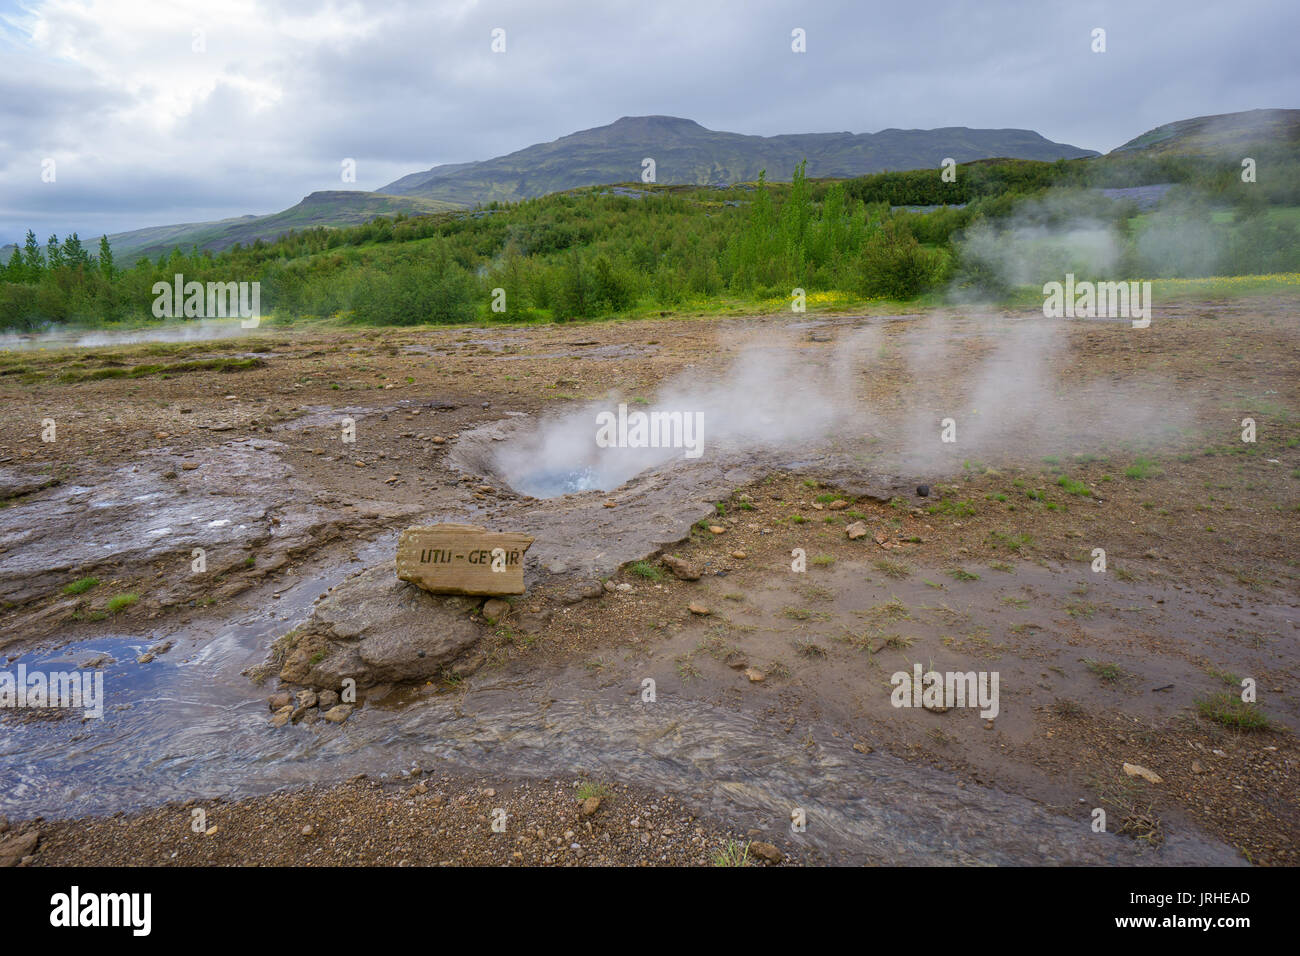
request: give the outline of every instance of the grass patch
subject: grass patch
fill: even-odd
[[[1068,493],[1073,495],[1086,497],[1091,496],[1092,493],[1085,483],[1069,477],[1065,475],[1061,475],[1057,481],[1057,485],[1061,487]]]
[[[1197,711],[1203,717],[1230,729],[1246,731],[1270,731],[1274,729],[1272,721],[1256,707],[1241,700],[1239,696],[1226,692],[1221,692],[1196,701]]]
[[[1125,476],[1131,479],[1142,480],[1154,477],[1160,474],[1161,470],[1153,460],[1139,456],[1124,472]]]
[[[1115,683],[1120,681],[1126,676],[1126,672],[1117,664],[1112,662],[1103,662],[1086,658],[1082,661],[1091,673],[1104,683]]]
[[[595,797],[603,800],[612,796],[613,792],[609,786],[601,782],[583,781],[577,789],[577,801],[583,801]]]
[[[664,574],[658,567],[646,561],[637,561],[630,565],[627,570],[629,574],[635,575],[651,581],[659,581],[664,579]]]
[[[62,587],[62,593],[66,595],[77,595],[82,594],[97,586],[100,582],[98,578],[94,577],[83,577]]]
[[[113,597],[106,603],[106,610],[110,613],[116,614],[137,602],[140,597],[134,593],[125,593]]]
[[[899,579],[908,577],[912,572],[911,567],[902,563],[883,558],[873,561],[873,566],[888,577]]]
[[[730,840],[714,855],[713,866],[718,867],[747,867],[753,865],[749,854],[749,843],[741,843]]]

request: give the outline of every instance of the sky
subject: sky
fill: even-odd
[[[679,2],[672,0],[581,2],[213,0],[0,0],[0,243],[78,231],[83,238],[146,226],[276,212],[318,189],[373,189],[436,164],[486,159],[631,115],[662,114],[692,118],[708,128],[757,135],[956,126],[1033,129],[1054,140],[1105,152],[1166,121],[1249,109],[1300,107],[1300,2],[1292,0],[1065,2],[1008,0]],[[795,29],[805,31],[806,51],[792,50]],[[1092,51],[1097,28],[1105,30],[1105,53]],[[353,159],[356,182],[342,182],[341,169]],[[504,30],[504,52],[493,51],[493,30]]]

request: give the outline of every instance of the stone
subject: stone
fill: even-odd
[[[279,728],[288,724],[292,716],[294,709],[291,704],[278,709],[272,717],[270,723],[273,728]]]
[[[702,616],[708,616],[711,612],[707,606],[697,602],[693,602],[688,605],[688,609],[691,614]]]
[[[1140,765],[1125,762],[1122,766],[1123,771],[1130,777],[1141,777],[1154,784],[1159,784],[1163,782],[1162,778],[1155,772]]]
[[[848,509],[849,505],[849,502],[843,499],[836,499],[827,505],[828,510],[835,511]]]
[[[25,858],[31,855],[39,843],[40,834],[34,830],[27,833],[10,835],[7,839],[0,840],[0,868],[17,866]]]
[[[580,584],[573,586],[560,597],[561,604],[575,604],[585,600],[599,598],[605,593],[603,584],[597,581],[593,583]]]
[[[493,598],[484,602],[481,611],[483,617],[491,624],[495,624],[505,619],[512,607],[508,601],[497,598]]]
[[[340,701],[339,694],[332,690],[323,690],[318,692],[318,697],[317,704],[319,709],[326,711],[337,705]]]
[[[702,571],[689,561],[673,555],[666,555],[660,560],[679,580],[696,581],[701,577]]]
[[[443,667],[478,643],[483,631],[454,599],[439,598],[418,587],[395,578],[390,568],[382,565],[365,570],[338,585],[314,607],[310,618],[288,642],[280,672],[281,681],[323,687],[339,687],[346,678],[355,679],[359,688],[383,683],[424,681],[436,677]]]
[[[592,796],[583,801],[581,808],[581,815],[584,817],[591,817],[599,810],[601,803],[601,798],[597,796]]]
[[[340,704],[328,710],[323,716],[325,720],[334,723],[341,724],[349,718],[353,710],[353,706],[349,704]]]
[[[765,677],[764,673],[757,669],[752,667],[747,667],[743,672],[750,682],[758,683],[764,681]]]
[[[725,533],[727,529],[725,527],[717,525],[711,525],[707,528],[712,534],[719,535]]]
[[[738,560],[743,560],[747,558],[747,554],[742,550],[736,550],[731,553],[731,558]]]
[[[298,692],[295,699],[299,708],[309,708],[317,706],[318,700],[318,695],[313,689],[305,689]]]
[[[783,859],[783,854],[772,844],[760,841],[754,841],[749,844],[748,850],[757,858],[769,864],[779,864]]]
[[[920,497],[928,497],[930,493],[930,486],[926,484],[917,485],[916,494]]]
[[[268,700],[269,708],[273,711],[278,711],[292,703],[293,699],[292,695],[287,691],[279,691],[269,696]]]
[[[869,531],[865,523],[861,521],[856,521],[846,527],[846,534],[849,540],[856,540],[868,535]]]

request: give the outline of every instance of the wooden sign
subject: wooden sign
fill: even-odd
[[[402,531],[397,548],[397,574],[400,579],[411,582],[433,593],[483,596],[524,593],[523,571],[524,554],[535,538],[525,534],[512,532],[494,532],[472,525],[445,523],[431,526],[413,526]]]

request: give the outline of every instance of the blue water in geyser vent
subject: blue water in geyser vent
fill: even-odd
[[[513,487],[521,493],[537,498],[549,498],[592,490],[605,490],[600,478],[592,467],[587,466],[577,469],[562,469],[534,472],[513,483]]]

